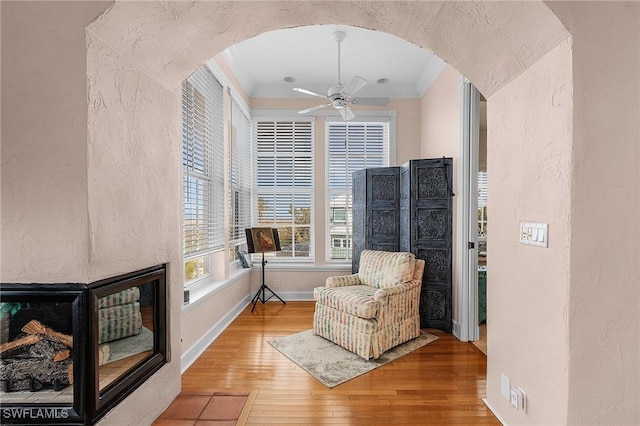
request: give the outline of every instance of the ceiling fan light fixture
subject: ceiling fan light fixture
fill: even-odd
[[[339,31],[335,31],[334,36],[337,43],[338,63],[337,84],[330,87],[326,95],[303,88],[298,87],[294,87],[293,90],[304,94],[326,99],[329,102],[299,111],[298,114],[305,114],[323,108],[327,106],[331,106],[339,112],[345,121],[355,118],[353,111],[349,108],[349,104],[356,105],[363,105],[384,106],[389,104],[389,98],[370,98],[372,97],[358,98],[353,96],[367,84],[367,80],[359,76],[353,76],[346,84],[342,84],[340,78],[340,45],[346,37],[346,33]]]

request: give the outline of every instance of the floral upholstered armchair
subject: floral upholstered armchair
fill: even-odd
[[[387,350],[407,341],[419,336],[420,332],[419,306],[421,285],[425,262],[410,253],[363,250],[360,257],[359,272],[351,275],[331,277],[327,278],[325,287],[314,288],[314,298],[316,302],[313,325],[313,332],[357,354],[365,359],[376,359]]]

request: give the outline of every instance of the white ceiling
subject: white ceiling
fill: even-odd
[[[338,30],[346,33],[346,38],[341,44],[341,83],[345,85],[354,74],[365,78],[369,83],[358,92],[358,96],[382,96],[394,98],[419,98],[447,65],[428,49],[417,46],[387,33],[342,25],[315,25],[268,32],[235,45],[224,51],[222,57],[251,97],[299,97],[306,96],[293,91],[293,87],[301,87],[325,94],[329,87],[337,84],[338,64],[337,43],[333,34]],[[293,77],[296,81],[290,84],[284,81],[284,77]],[[387,84],[376,83],[380,79],[389,79]]]

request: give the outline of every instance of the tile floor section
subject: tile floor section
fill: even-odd
[[[153,424],[153,426],[233,426],[237,425],[243,409],[249,397],[250,393],[236,393],[216,392],[211,394],[203,393],[180,393],[164,413],[163,412]]]

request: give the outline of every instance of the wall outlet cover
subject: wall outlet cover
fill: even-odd
[[[526,413],[527,407],[527,397],[526,392],[522,387],[518,386],[517,389],[518,393],[519,392],[521,399],[521,407]]]
[[[501,371],[501,395],[508,401],[510,401],[510,392],[511,388],[510,383],[510,378],[503,373]]]
[[[519,409],[519,395],[517,390],[515,389],[511,389],[510,392],[510,402],[513,407],[517,410]]]

